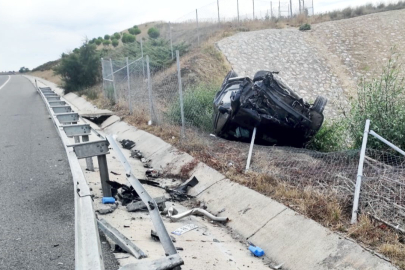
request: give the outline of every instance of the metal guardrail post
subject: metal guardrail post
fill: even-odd
[[[98,157],[97,155],[98,161],[99,169],[103,195],[105,197],[112,197],[111,186],[106,182],[109,181],[109,175],[107,161],[106,155],[99,155]]]
[[[76,143],[80,143],[80,136],[74,136],[74,142]]]
[[[92,157],[88,157],[90,158],[86,158],[86,165],[88,166],[86,166],[89,171],[94,171],[94,168],[93,161]],[[84,142],[88,142],[89,140],[89,136],[87,135],[83,135],[82,137],[82,141]]]
[[[352,213],[351,224],[353,224],[357,222],[357,218],[359,202],[361,185],[363,173],[363,167],[365,156],[365,152],[367,144],[369,129],[370,124],[370,120],[368,118],[366,121],[363,137],[362,145],[360,153],[360,157],[357,175],[354,197]]]
[[[181,129],[181,137],[184,138],[185,136],[185,120],[184,115],[183,100],[182,83],[181,78],[180,61],[179,52],[180,51],[176,50],[177,69],[178,76],[179,94],[180,103],[181,115],[182,126]]]

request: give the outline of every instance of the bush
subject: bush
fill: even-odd
[[[200,84],[191,88],[190,88],[183,92],[183,104],[185,120],[188,125],[194,126],[206,131],[211,132],[213,128],[212,120],[213,110],[213,100],[217,91],[221,88],[219,85],[209,84]],[[171,105],[168,111],[167,116],[173,123],[181,125],[181,114],[180,103],[181,102],[177,101]]]
[[[105,40],[109,40],[110,39],[110,35],[106,34],[104,37]]]
[[[113,37],[118,40],[121,38],[121,37],[120,33],[117,32],[113,34]]]
[[[103,43],[104,46],[109,46],[111,42],[109,41],[111,40],[104,40]]]
[[[311,26],[310,25],[306,23],[306,24],[301,25],[299,28],[300,31],[304,31],[311,30]]]
[[[115,48],[116,47],[119,45],[119,41],[116,39],[112,39],[112,44]]]
[[[349,146],[347,142],[348,140],[347,128],[345,120],[336,120],[329,123],[325,121],[321,128],[318,132],[304,147],[309,149],[318,151],[327,152],[346,150]]]
[[[398,66],[395,59],[391,57],[379,78],[375,78],[370,82],[363,81],[357,92],[357,98],[351,102],[352,107],[347,119],[350,134],[354,142],[354,146],[358,148],[361,146],[366,118],[371,120],[371,129],[404,150],[405,148],[405,78],[399,75],[400,66]],[[388,147],[374,139],[369,139],[368,146],[375,149],[385,149]]]
[[[137,35],[141,33],[141,30],[137,27],[133,27],[135,28],[131,28],[128,30],[130,34],[135,35]]]
[[[95,42],[96,45],[99,45],[103,42],[99,39],[97,39]]]
[[[89,40],[89,44],[94,44],[96,40],[94,37],[93,39]]]
[[[352,15],[352,9],[349,7],[348,7],[344,9],[343,8],[342,13],[344,18],[350,18]]]
[[[160,35],[160,34],[159,30],[153,27],[151,27],[150,29],[149,27],[148,33],[149,37],[155,39],[159,37]]]
[[[29,68],[23,67],[22,66],[19,70],[19,73],[25,73],[30,71]]]
[[[60,64],[54,68],[55,73],[60,75],[62,79],[62,85],[65,90],[65,93],[67,93],[80,90],[84,88],[89,87],[97,83],[100,79],[101,74],[100,73],[100,59],[101,55],[97,50],[95,45],[87,43],[85,43],[79,48],[77,53],[72,53],[68,55],[61,59]]]
[[[122,40],[123,43],[131,43],[135,42],[136,39],[135,36],[130,34],[124,33],[121,40]]]

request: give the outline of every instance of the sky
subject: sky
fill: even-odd
[[[18,70],[23,66],[32,69],[46,62],[60,58],[60,55],[81,46],[86,37],[92,38],[121,31],[138,24],[153,21],[179,21],[191,20],[195,18],[195,9],[198,9],[199,18],[215,20],[217,16],[217,0],[200,0],[196,1],[186,0],[109,0],[0,0],[0,71]],[[239,2],[240,17],[252,17],[253,7],[252,0],[219,0],[220,16],[226,18],[236,16],[237,1]],[[368,3],[390,2],[386,0],[314,0],[314,13],[319,13],[337,9],[342,9],[348,6],[356,6]],[[263,16],[269,9],[271,0],[255,0],[255,16]],[[281,10],[287,10],[288,0],[281,0]],[[294,10],[298,9],[298,0],[292,0]],[[308,8],[312,6],[311,0],[306,0],[305,3]],[[277,10],[275,6],[278,0],[273,0],[273,10]]]

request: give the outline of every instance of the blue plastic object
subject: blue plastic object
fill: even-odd
[[[105,204],[114,204],[115,202],[115,198],[113,197],[103,197],[102,199],[102,203]]]
[[[253,256],[260,257],[264,255],[264,251],[259,247],[251,245],[250,247],[249,245],[249,250],[255,255]]]

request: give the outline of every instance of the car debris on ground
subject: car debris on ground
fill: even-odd
[[[131,140],[124,139],[120,141],[121,144],[124,149],[126,149],[131,150],[136,144],[135,142]]]
[[[214,109],[213,122],[215,133],[218,136],[227,139],[249,142],[255,128],[257,129],[257,142],[262,144],[271,145],[280,145],[301,147],[312,138],[318,132],[322,125],[324,119],[323,112],[327,102],[326,98],[318,96],[313,104],[307,103],[300,97],[278,76],[278,72],[274,72],[261,70],[256,73],[253,80],[248,77],[239,77],[234,71],[230,71],[225,78],[219,91],[214,99]]]

